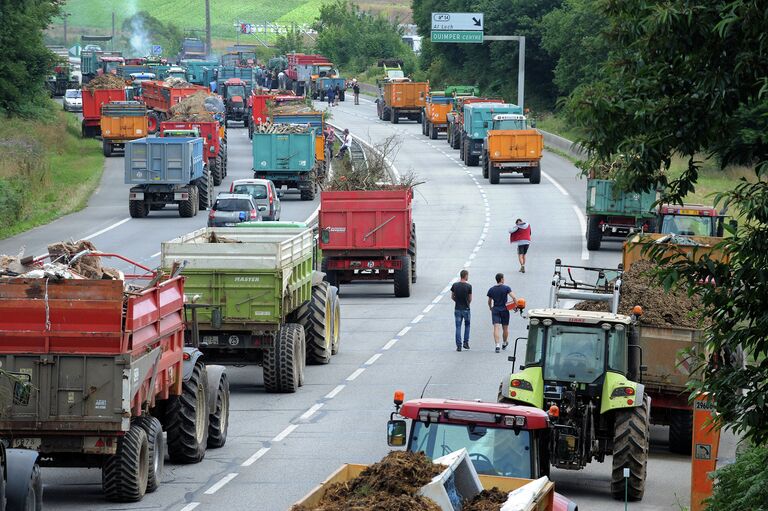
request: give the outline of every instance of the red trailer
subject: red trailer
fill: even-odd
[[[178,103],[183,99],[200,91],[209,92],[207,87],[196,85],[190,87],[180,88],[170,86],[161,81],[146,81],[141,83],[142,91],[142,95],[145,103],[150,111],[148,115],[149,119],[149,133],[155,133],[159,128],[160,123],[166,120],[170,117],[170,108]]]
[[[313,54],[293,53],[287,55],[288,67],[285,72],[288,77],[292,80],[298,80],[297,71],[297,67],[303,65],[307,65],[321,63],[330,63],[330,60],[325,56],[318,54]]]
[[[13,446],[39,451],[42,465],[101,468],[104,494],[109,500],[125,502],[139,501],[145,493],[154,491],[161,481],[167,437],[167,450],[173,462],[190,463],[201,461],[207,448],[224,446],[230,393],[223,366],[205,366],[196,347],[185,347],[185,311],[183,277],[161,277],[140,264],[126,260],[131,266],[142,268],[149,273],[125,277],[149,280],[142,286],[127,288],[123,280],[78,277],[59,260],[56,267],[39,267],[31,273],[0,278],[0,363],[5,377],[0,380],[0,435]],[[110,255],[90,252],[71,259],[97,257]]]
[[[160,124],[160,136],[166,136],[166,132],[179,132],[196,131],[198,136],[203,138],[204,148],[203,155],[204,161],[207,165],[212,175],[215,186],[219,186],[224,178],[227,174],[227,154],[225,134],[225,129],[219,122],[215,121],[208,122],[200,121],[183,122],[165,121]]]
[[[101,135],[100,120],[101,122],[101,109],[104,104],[115,101],[126,101],[126,94],[125,89],[93,89],[83,88],[82,93],[83,119],[81,124],[82,134],[82,138],[91,138]]]
[[[413,195],[412,188],[393,188],[389,190],[361,191],[322,191],[319,216],[320,242],[323,257],[322,268],[329,283],[333,286],[357,280],[394,280],[394,291],[396,297],[409,297],[411,292],[411,284],[416,282],[416,235],[411,206]]]

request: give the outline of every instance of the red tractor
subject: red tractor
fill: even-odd
[[[226,121],[242,122],[244,127],[248,126],[249,120],[248,111],[246,103],[247,91],[247,84],[242,80],[238,78],[229,78],[221,86],[221,94],[224,100],[225,108]]]

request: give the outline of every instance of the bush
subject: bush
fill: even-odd
[[[768,446],[763,445],[748,448],[738,456],[735,462],[720,469],[715,474],[715,481],[713,495],[708,501],[707,511],[741,511],[745,510],[764,511],[768,509]]]

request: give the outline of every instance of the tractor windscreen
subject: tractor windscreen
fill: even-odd
[[[661,228],[661,233],[668,234],[673,234],[689,236],[712,236],[715,231],[715,217],[707,216],[671,215],[664,215]]]
[[[512,429],[489,427],[471,424],[429,423],[414,421],[410,449],[415,452],[423,452],[431,459],[435,459],[462,448],[466,448],[477,472],[481,474],[526,478],[531,478],[531,462],[532,458],[530,433],[523,429],[517,433]]]
[[[227,86],[227,99],[236,97],[246,98],[245,87],[241,86]]]
[[[604,373],[606,348],[606,331],[594,325],[586,327],[557,324],[548,327],[547,343],[544,367],[544,380],[571,381],[590,383],[594,381]]]

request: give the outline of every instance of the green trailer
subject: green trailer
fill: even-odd
[[[170,271],[175,264],[183,264],[182,275],[186,278],[185,291],[190,311],[197,323],[201,350],[209,362],[225,365],[262,365],[264,386],[270,392],[295,392],[304,382],[304,364],[326,364],[339,349],[340,335],[340,310],[337,289],[322,280],[323,274],[315,271],[315,235],[311,229],[300,225],[281,228],[256,226],[245,228],[208,228],[200,229],[162,244],[161,263],[163,268]]]
[[[655,232],[656,211],[653,206],[657,199],[657,194],[655,190],[640,192],[630,192],[622,191],[613,180],[589,178],[587,182],[586,209],[587,217],[587,224],[586,237],[588,250],[599,250],[604,238],[616,238],[623,240],[632,233],[641,231],[648,232]]]
[[[291,132],[252,133],[252,144],[253,170],[255,179],[270,179],[278,189],[284,186],[290,189],[297,189],[300,193],[301,200],[313,200],[316,193],[318,180],[324,177],[324,168],[323,163],[318,156],[323,154],[322,139],[319,139],[320,128],[311,127],[301,128],[297,127]],[[300,128],[305,131],[299,133]]]

